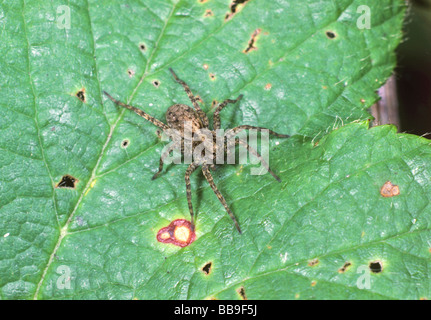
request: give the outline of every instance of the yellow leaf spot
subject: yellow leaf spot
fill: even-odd
[[[97,179],[93,181],[92,181],[89,188],[87,190],[84,195],[85,197],[91,189],[95,186]]]
[[[170,236],[168,232],[164,232],[166,233],[163,233],[160,235],[161,239],[165,240],[169,238],[170,238]]]
[[[190,229],[185,226],[179,226],[175,228],[174,232],[174,236],[176,240],[183,242],[187,242],[190,236]]]

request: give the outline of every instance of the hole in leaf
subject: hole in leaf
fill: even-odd
[[[315,258],[317,259],[314,259],[308,262],[308,266],[312,267],[318,265],[320,263],[319,259]]]
[[[142,51],[146,51],[147,48],[145,44],[144,43],[140,43],[139,46],[140,50]]]
[[[123,148],[127,148],[129,146],[130,140],[126,139],[124,139],[121,143],[121,147]]]
[[[83,88],[79,90],[76,94],[76,96],[80,101],[85,102],[86,102],[85,89],[86,88]]]
[[[336,36],[335,32],[331,31],[327,31],[326,34],[326,36],[330,39],[335,39],[337,35]]]
[[[225,16],[225,21],[227,21],[229,20],[243,8],[249,0],[233,0],[230,5],[230,12],[228,12]]]
[[[344,273],[352,264],[349,262],[345,262],[345,264],[337,271],[340,273]]]
[[[210,72],[209,76],[212,81],[214,81],[216,78],[215,74],[211,73]]]
[[[157,89],[160,85],[160,81],[158,80],[153,80],[152,83]]]
[[[130,78],[131,78],[135,75],[135,71],[131,69],[128,69],[127,72]]]
[[[259,28],[255,30],[251,36],[251,39],[249,40],[247,48],[242,52],[247,53],[254,50],[257,50],[257,46],[256,48],[255,43],[257,40],[257,38],[261,32],[261,28],[260,30]]]
[[[76,184],[78,181],[79,180],[70,175],[64,175],[61,180],[57,184],[55,187],[56,188],[72,188],[74,189]]]
[[[212,263],[213,262],[210,262],[206,263],[202,269],[202,271],[203,271],[205,275],[209,275],[211,273]]]
[[[247,296],[246,295],[244,286],[243,286],[241,287],[237,290],[237,291],[240,296],[242,300],[247,300]]]
[[[382,262],[377,260],[377,261],[370,262],[369,267],[370,271],[374,273],[378,273],[382,272],[383,268]]]

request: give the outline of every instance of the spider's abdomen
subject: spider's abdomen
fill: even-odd
[[[184,133],[184,126],[187,122],[191,123],[191,128],[192,132],[195,132],[203,127],[203,125],[200,119],[195,110],[188,106],[183,104],[177,104],[170,106],[166,113],[166,119],[168,124],[171,128],[179,131]]]

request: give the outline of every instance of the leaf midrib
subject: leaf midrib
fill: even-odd
[[[51,264],[54,259],[55,254],[60,246],[62,241],[68,234],[68,228],[87,190],[90,188],[91,184],[97,176],[96,173],[105,151],[112,137],[114,130],[121,119],[126,109],[121,110],[121,111],[113,125],[111,126],[110,131],[104,145],[103,146],[95,166],[92,171],[91,176],[82,192],[76,204],[63,227],[61,228],[59,236],[45,268],[42,273],[40,280],[37,285],[33,299],[37,301],[39,292],[41,288],[46,275]],[[133,91],[126,103],[130,103],[137,90],[142,83],[144,79],[148,74],[148,69],[151,64],[151,60],[158,48],[158,44],[176,7],[180,1],[173,4],[170,14],[168,16],[156,42],[150,57],[147,61],[145,69],[141,79]],[[91,34],[93,38],[93,44],[95,42],[88,0],[87,1],[87,11],[90,24]],[[100,101],[103,101],[101,90],[100,78],[96,77],[99,87]],[[24,10],[22,11],[24,27],[25,25]],[[27,48],[28,55],[30,51],[29,45]],[[27,61],[30,65],[30,60]],[[41,148],[43,151],[42,145]],[[95,63],[97,65],[96,60]],[[27,32],[26,37],[27,39]]]

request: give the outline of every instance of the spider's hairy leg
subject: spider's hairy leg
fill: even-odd
[[[281,182],[281,179],[271,170],[269,166],[260,154],[254,149],[250,146],[244,141],[240,139],[236,139],[235,141],[235,145],[240,144],[246,147],[249,153],[253,154],[253,155],[261,161],[261,163],[266,170],[279,182]]]
[[[286,138],[290,137],[289,135],[281,134],[275,132],[271,130],[266,128],[253,126],[249,125],[240,125],[240,126],[233,128],[228,131],[230,136],[231,135],[233,136],[235,135],[241,131],[244,130],[254,129],[258,131],[267,130],[272,135],[276,136],[280,138]]]
[[[199,117],[204,125],[207,129],[209,125],[209,121],[207,116],[205,112],[202,110],[197,102],[197,99],[196,99],[188,85],[182,80],[178,78],[178,77],[172,69],[173,68],[169,68],[169,70],[173,76],[176,82],[177,82],[182,85],[185,91],[193,105],[197,112]]]
[[[233,104],[237,102],[242,99],[243,95],[242,94],[237,97],[237,98],[233,100],[231,99],[227,99],[217,106],[213,116],[213,126],[214,130],[220,129],[221,124],[220,119],[220,115],[219,115],[222,109],[229,103]]]
[[[225,199],[218,189],[213,180],[213,178],[210,172],[209,167],[208,165],[203,165],[202,168],[203,173],[206,179],[219,200],[222,204],[231,218],[234,222],[236,228],[240,234],[242,233],[238,223],[235,217],[227,204]]]
[[[120,106],[128,109],[134,112],[140,116],[144,118],[163,130],[165,130],[169,129],[169,126],[168,126],[162,122],[155,118],[149,115],[143,111],[142,110],[130,105],[128,105],[122,102],[117,100],[105,91],[102,92],[111,100],[116,104]]]
[[[197,164],[193,163],[191,163],[187,169],[185,173],[185,175],[186,191],[188,204],[191,217],[191,227],[193,232],[195,227],[194,222],[194,215],[192,203],[191,194],[191,190],[190,175],[195,171],[198,166]]]
[[[173,143],[162,153],[162,154],[160,158],[159,165],[159,167],[158,172],[153,175],[152,180],[155,180],[162,171],[163,170],[163,166],[164,160],[169,154],[172,151],[177,147],[177,144]]]

